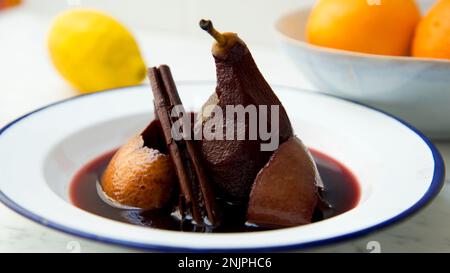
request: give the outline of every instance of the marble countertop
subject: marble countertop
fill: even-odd
[[[38,107],[76,94],[56,73],[48,60],[45,44],[45,36],[50,19],[25,12],[19,12],[19,10],[3,12],[0,18],[0,73],[0,127],[15,118]],[[314,252],[370,252],[373,246],[384,252],[450,252],[450,197],[449,180],[447,179],[443,190],[431,204],[417,214],[402,222],[360,238],[322,247],[306,250]],[[71,236],[49,229],[33,222],[0,205],[0,252],[133,252],[137,250],[108,245]],[[149,66],[167,62],[172,68],[174,77],[179,80],[202,80],[215,78],[213,63],[210,55],[205,53],[210,51],[210,41],[206,36],[204,40],[187,36],[174,36],[160,33],[136,30],[135,33]],[[261,70],[269,82],[312,89],[307,80],[300,75],[290,62],[272,45],[249,44]],[[446,162],[450,162],[450,141],[436,143]],[[177,54],[181,48],[190,54]]]

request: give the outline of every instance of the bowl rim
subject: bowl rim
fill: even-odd
[[[354,58],[362,58],[378,60],[391,60],[407,62],[429,63],[433,63],[446,64],[450,65],[450,59],[445,59],[425,57],[401,56],[388,55],[384,55],[369,53],[360,52],[347,50],[328,47],[311,44],[306,41],[297,39],[289,35],[284,32],[281,26],[281,22],[287,17],[292,16],[301,12],[308,12],[308,17],[313,7],[309,5],[304,7],[293,10],[285,13],[276,19],[273,25],[276,34],[280,39],[300,47],[312,49],[313,50],[335,55],[341,55]]]
[[[286,245],[265,247],[243,248],[211,248],[205,247],[201,248],[183,247],[175,247],[158,244],[138,243],[130,241],[100,236],[86,232],[81,231],[47,219],[32,212],[24,208],[10,198],[0,189],[0,202],[17,213],[37,223],[52,229],[71,235],[103,243],[145,250],[172,252],[245,252],[251,251],[262,252],[296,250],[320,246],[327,244],[336,243],[348,239],[353,239],[388,226],[400,220],[404,220],[429,204],[437,195],[443,187],[445,178],[445,165],[441,154],[428,137],[411,125],[403,120],[376,108],[348,99],[344,99],[334,95],[318,92],[313,92],[317,95],[331,97],[349,102],[366,107],[382,114],[397,121],[418,136],[428,147],[432,153],[434,164],[433,176],[428,189],[420,199],[410,207],[399,214],[384,221],[370,227],[345,234],[311,242],[301,243],[294,243]],[[17,124],[34,114],[45,110],[51,107],[88,96],[94,96],[107,94],[111,92],[122,92],[131,87],[116,88],[88,94],[83,94],[58,101],[39,108],[15,119],[0,129],[0,141],[3,134]],[[300,88],[283,85],[272,84],[272,86],[287,88],[301,92],[312,92]],[[194,84],[211,83],[211,81],[177,81],[176,84]]]

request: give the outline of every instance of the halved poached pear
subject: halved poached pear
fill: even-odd
[[[247,221],[252,224],[255,224],[266,227],[287,227],[301,225],[311,223],[314,211],[319,200],[319,195],[318,190],[323,184],[315,164],[308,150],[298,138],[294,136],[289,139],[278,148],[264,167],[258,174],[253,185],[249,201],[247,215]]]
[[[146,129],[143,133],[133,137],[116,152],[107,167],[102,177],[102,188],[104,193],[110,198],[121,205],[149,210],[162,208],[170,199],[175,180],[176,179],[173,165],[170,156],[165,153],[166,147],[163,139],[161,135],[159,121],[155,119]]]

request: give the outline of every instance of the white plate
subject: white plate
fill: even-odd
[[[403,122],[385,114],[354,103],[326,95],[306,92],[291,88],[275,86],[276,92],[286,108],[296,133],[308,146],[331,156],[348,167],[360,182],[361,196],[359,204],[353,209],[336,217],[308,225],[278,230],[247,233],[221,234],[203,234],[160,230],[121,223],[91,214],[74,206],[69,202],[68,193],[69,183],[77,170],[90,160],[103,153],[122,144],[131,136],[143,129],[152,117],[152,96],[149,86],[139,86],[77,97],[44,107],[20,118],[0,130],[0,200],[13,210],[44,225],[72,234],[105,242],[140,248],[165,251],[242,251],[253,250],[260,251],[301,248],[349,238],[375,230],[407,216],[421,208],[439,192],[444,179],[444,165],[438,151],[422,134]],[[197,110],[214,90],[214,84],[204,82],[178,83],[180,95],[187,109]]]
[[[305,32],[307,22],[310,12],[310,8],[303,8],[282,16],[276,23],[276,28],[282,49],[318,90],[373,106],[398,116],[414,125],[430,137],[443,139],[450,138],[450,109],[449,105],[450,97],[450,60],[387,56],[360,53],[317,46],[311,44],[306,41]]]

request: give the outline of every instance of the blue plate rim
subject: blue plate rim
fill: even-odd
[[[156,244],[139,243],[95,235],[77,230],[46,219],[25,209],[11,199],[0,189],[0,202],[17,213],[37,223],[55,230],[79,237],[109,244],[152,251],[173,252],[266,252],[296,250],[336,243],[345,240],[355,238],[386,227],[400,220],[403,220],[417,212],[424,207],[434,199],[443,187],[445,178],[445,165],[442,156],[431,140],[427,137],[419,130],[407,122],[395,116],[384,111],[357,101],[339,97],[334,95],[320,92],[314,92],[314,94],[330,97],[346,101],[368,108],[385,115],[397,121],[421,138],[433,154],[434,164],[433,178],[427,191],[416,203],[406,210],[399,214],[385,221],[370,227],[346,234],[316,241],[304,243],[297,243],[279,246],[263,247],[239,248],[206,248],[174,247]],[[0,142],[2,134],[14,125],[22,121],[28,117],[36,113],[57,105],[89,96],[94,96],[112,92],[116,92],[148,85],[133,86],[111,89],[94,93],[84,94],[57,101],[34,110],[26,114],[15,119],[0,129]],[[297,92],[312,92],[301,88],[283,85],[279,85],[273,84],[274,90],[276,87],[288,89]],[[213,81],[177,81],[177,84],[213,84]]]

